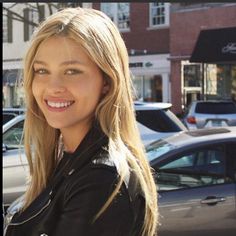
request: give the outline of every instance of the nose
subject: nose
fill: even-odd
[[[51,77],[47,86],[47,90],[52,94],[56,94],[65,92],[66,91],[66,87],[62,79],[62,77],[61,79],[58,75],[58,77]]]

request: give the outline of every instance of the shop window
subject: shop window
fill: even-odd
[[[144,89],[143,87],[144,91],[144,101],[147,102],[152,102],[152,97],[151,82],[151,78],[146,77],[144,80]]]
[[[206,85],[206,98],[207,100],[212,99],[231,99],[235,101],[236,95],[236,66],[234,65],[220,64],[207,64],[206,69],[206,79],[205,77]]]
[[[133,82],[135,91],[135,99],[137,100],[141,100],[147,102],[162,102],[163,87],[162,84],[162,76],[160,75],[157,75],[149,77],[147,76],[136,76],[133,78]]]
[[[137,100],[142,100],[143,96],[143,76],[135,76],[134,80],[133,78],[134,92],[134,99]]]
[[[200,87],[201,85],[201,70],[200,65],[184,65],[184,87]]]
[[[162,102],[162,77],[159,75],[155,75],[153,79],[152,80],[152,100],[156,102]]]

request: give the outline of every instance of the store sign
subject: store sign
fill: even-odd
[[[228,43],[227,45],[222,48],[222,53],[227,53],[236,54],[236,43]]]
[[[129,67],[132,68],[143,67],[143,63],[141,62],[136,62],[134,63],[129,63]]]
[[[140,68],[141,66],[141,68],[146,67],[151,67],[154,65],[150,62],[145,62],[147,63],[140,62],[137,62],[133,63],[129,63],[129,67],[132,68],[138,68],[136,67]]]

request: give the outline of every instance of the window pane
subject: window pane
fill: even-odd
[[[118,25],[119,29],[125,29],[129,28],[130,22],[129,24],[130,18],[130,4],[128,3],[118,3]]]
[[[101,11],[105,13],[109,18],[110,16],[110,18],[114,23],[116,11],[116,3],[101,3]]]
[[[3,14],[3,20],[2,24],[3,28],[3,43],[6,42],[8,42],[8,35],[7,20],[7,16],[5,15],[6,13],[6,11],[3,11],[4,16]]]
[[[206,148],[186,154],[180,156],[164,164],[157,168],[157,172],[156,181],[159,186],[160,190],[169,190],[183,188],[195,187],[209,185],[221,184],[227,182],[231,182],[232,180],[226,177],[226,157],[224,145],[221,145],[217,147],[210,147]]]
[[[232,102],[212,102],[206,102],[202,103],[198,103],[196,107],[196,113],[207,114],[235,114],[236,112],[236,105]]]
[[[21,143],[21,141],[23,130],[24,121],[21,121],[15,125],[6,132],[4,133],[3,138],[3,143],[8,147],[6,148],[12,149],[16,149],[20,147],[20,144],[22,144],[21,146],[23,147],[23,139]]]
[[[193,167],[194,163],[194,156],[193,154],[189,154],[191,155],[184,156],[165,165],[160,168],[161,169],[167,169],[180,168]]]
[[[150,13],[151,15],[151,22],[153,26],[158,25],[166,24],[165,23],[166,12],[165,9],[165,3],[151,3]]]

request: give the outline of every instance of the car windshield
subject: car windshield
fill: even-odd
[[[220,102],[222,103],[215,102],[217,103],[211,102],[206,102],[202,103],[198,103],[196,107],[196,113],[209,114],[236,114],[236,105],[234,103],[228,102]]]
[[[169,143],[164,140],[159,140],[159,141],[152,143],[146,147],[146,153],[149,161],[151,161],[157,158],[175,148],[175,146]]]

